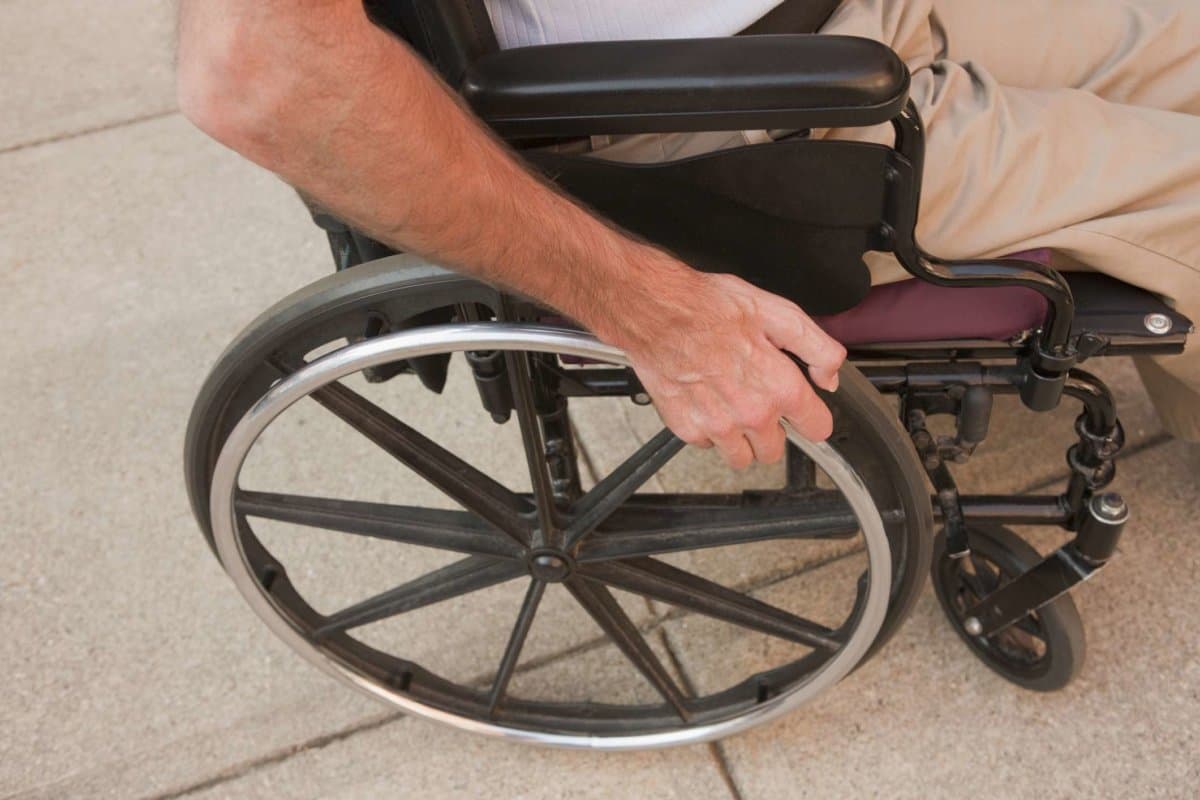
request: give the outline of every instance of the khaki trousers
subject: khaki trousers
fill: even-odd
[[[927,152],[919,240],[931,253],[948,258],[993,257],[1033,248],[1053,249],[1061,269],[1096,269],[1170,298],[1184,314],[1200,322],[1200,0],[846,0],[821,32],[868,37],[888,44],[907,62],[913,75],[912,94],[927,128]],[[1200,341],[1193,341],[1187,355],[1138,359],[1138,367],[1169,432],[1200,442]],[[668,159],[753,141],[763,133],[631,137],[599,145],[597,156],[640,161]],[[867,256],[876,283],[908,276],[890,256],[874,253]],[[817,131],[819,136],[890,141],[889,129]]]

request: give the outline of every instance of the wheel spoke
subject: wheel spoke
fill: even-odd
[[[973,602],[978,603],[991,593],[985,584],[984,580],[977,571],[968,571],[965,565],[960,563],[957,567],[959,571],[961,581],[966,588],[974,597]]]
[[[468,512],[413,507],[283,494],[240,491],[235,501],[236,510],[244,515],[392,541],[467,553],[508,558],[521,558],[522,548]]]
[[[1042,631],[1037,622],[1031,615],[1026,615],[1016,622],[1013,627],[1017,628],[1035,639],[1045,642],[1046,634]]]
[[[506,356],[509,378],[517,414],[538,517],[538,527],[534,533],[534,546],[556,547],[561,543],[549,474],[547,470],[545,443],[537,416],[532,391],[532,375],[527,352],[507,352]]]
[[[314,391],[311,397],[369,439],[464,507],[509,535],[520,544],[527,544],[528,528],[520,516],[527,506],[519,496],[406,424],[351,390],[337,383],[333,383]]]
[[[488,703],[488,715],[493,716],[503,700],[519,659],[520,654],[545,591],[546,583],[535,579],[528,589],[493,684]]]
[[[822,650],[835,651],[841,646],[835,631],[691,573],[653,559],[640,558],[617,562],[607,562],[584,567],[581,574],[613,586],[703,614],[723,621]]]
[[[1000,587],[1001,580],[1001,576],[999,572],[993,570],[988,562],[973,551],[969,557],[981,587],[985,593],[982,597],[995,591]]]
[[[480,556],[471,556],[356,604],[327,617],[324,623],[314,631],[315,638],[321,638],[487,588],[512,579],[526,572],[525,563],[517,561],[502,561]]]
[[[651,649],[645,639],[608,590],[601,585],[585,580],[573,579],[567,581],[565,585],[576,599],[593,618],[628,659],[674,709],[685,722],[689,719],[690,713],[687,708],[687,700],[664,666]]]
[[[608,521],[614,532],[597,531],[582,543],[577,558],[582,562],[610,560],[779,539],[821,539],[853,536],[859,529],[857,518],[842,495],[835,491],[821,491],[781,505],[744,508],[714,508],[678,511],[662,508],[649,511],[635,508],[618,510]],[[643,529],[638,525],[653,525]]]
[[[575,517],[564,532],[565,546],[569,549],[604,521],[648,480],[685,447],[685,443],[668,430],[664,429],[639,449],[615,470],[598,483],[579,500],[574,509]]]

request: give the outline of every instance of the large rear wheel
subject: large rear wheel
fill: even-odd
[[[828,445],[796,439],[787,485],[777,491],[730,494],[653,492],[648,487],[684,445],[664,429],[606,473],[581,478],[566,401],[637,386],[619,353],[578,332],[484,321],[402,330],[414,318],[431,323],[500,314],[506,302],[478,284],[435,270],[417,268],[402,282],[367,267],[357,282],[336,275],[261,318],[226,354],[200,398],[189,433],[189,473],[195,509],[224,566],[256,612],[291,646],[321,667],[395,706],[471,730],[546,744],[617,749],[681,744],[724,736],[784,713],[838,682],[902,620],[926,568],[929,509],[905,440],[871,386],[851,369],[833,399],[837,432]],[[470,462],[494,463],[504,436],[487,438],[467,457],[410,424],[411,405],[387,409],[389,399],[418,389],[406,380],[373,385],[362,378],[392,375],[404,364],[441,390],[447,358],[477,379],[479,363],[503,364],[504,396],[515,412],[508,443],[523,450],[522,474],[490,475]],[[324,489],[302,464],[323,461],[310,447],[324,436],[302,414],[321,414],[355,442],[416,473],[425,490],[400,482],[398,498],[354,498],[362,485],[337,469],[340,490]],[[830,557],[810,559],[799,597],[772,598],[769,589],[703,573],[692,554],[743,549],[754,547],[823,547]],[[598,634],[559,649],[582,660],[567,680],[537,678],[548,657],[530,642],[539,625]],[[738,661],[728,673],[697,676],[680,659],[765,639],[764,657]],[[330,565],[349,565],[363,540],[391,550],[337,581],[322,580]],[[302,491],[254,471],[257,448],[273,448]],[[435,625],[445,646],[430,652],[429,637],[397,624],[411,618]],[[326,462],[383,470],[367,456],[345,458],[349,445],[336,445]],[[625,670],[598,671],[586,664],[599,647],[611,652]],[[637,685],[632,690],[603,685],[628,679]],[[394,577],[381,567],[395,554]]]

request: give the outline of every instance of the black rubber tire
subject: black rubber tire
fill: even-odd
[[[889,465],[889,478],[904,487],[893,500],[902,504],[905,513],[903,550],[893,546],[893,587],[888,614],[872,647],[859,665],[864,664],[888,642],[911,612],[925,586],[926,564],[931,564],[933,548],[933,514],[922,466],[909,437],[901,426],[894,410],[861,372],[849,363],[840,371],[837,399],[821,394],[834,411],[836,425],[840,408],[850,411],[861,425],[857,430],[869,441],[864,449],[882,457],[876,463]],[[837,427],[831,442],[844,452],[845,443],[838,442]],[[863,470],[862,461],[852,461],[856,469]],[[889,502],[883,498],[875,498],[880,505]]]
[[[945,550],[945,534],[943,530],[936,538],[931,572],[934,589],[941,607],[954,630],[977,658],[1008,681],[1029,690],[1047,692],[1059,690],[1071,682],[1083,667],[1086,649],[1084,628],[1078,609],[1069,595],[1063,595],[1041,608],[1030,619],[1044,636],[1045,653],[1032,664],[1022,665],[1004,656],[993,639],[967,634],[954,596],[962,587],[959,571],[961,562],[948,556]],[[1012,530],[995,523],[972,523],[968,529],[968,541],[973,552],[999,568],[1003,583],[1039,564],[1043,557]],[[1002,630],[996,637],[1006,634]]]
[[[235,424],[281,374],[262,368],[271,359],[296,362],[311,348],[340,337],[360,335],[365,310],[397,323],[468,301],[497,309],[501,298],[494,288],[430,264],[412,255],[396,255],[327,276],[281,300],[249,324],[221,355],[197,397],[187,429],[184,458],[187,486],[193,510],[209,546],[213,547],[209,516],[210,479],[221,447]],[[835,416],[849,421],[832,441],[862,474],[866,482],[892,486],[891,496],[874,498],[882,508],[902,508],[905,520],[887,525],[893,548],[893,579],[889,610],[879,634],[864,661],[879,650],[907,618],[924,586],[932,552],[933,516],[920,462],[893,409],[858,370],[848,364],[840,373],[841,389],[828,399]]]

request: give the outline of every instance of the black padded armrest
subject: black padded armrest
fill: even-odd
[[[866,126],[886,122],[900,112],[907,98],[909,75],[904,63],[885,45],[863,38],[817,35],[776,35],[698,39],[583,43],[510,49],[481,57],[467,72],[459,89],[476,112],[502,135],[512,138],[722,130]]]

